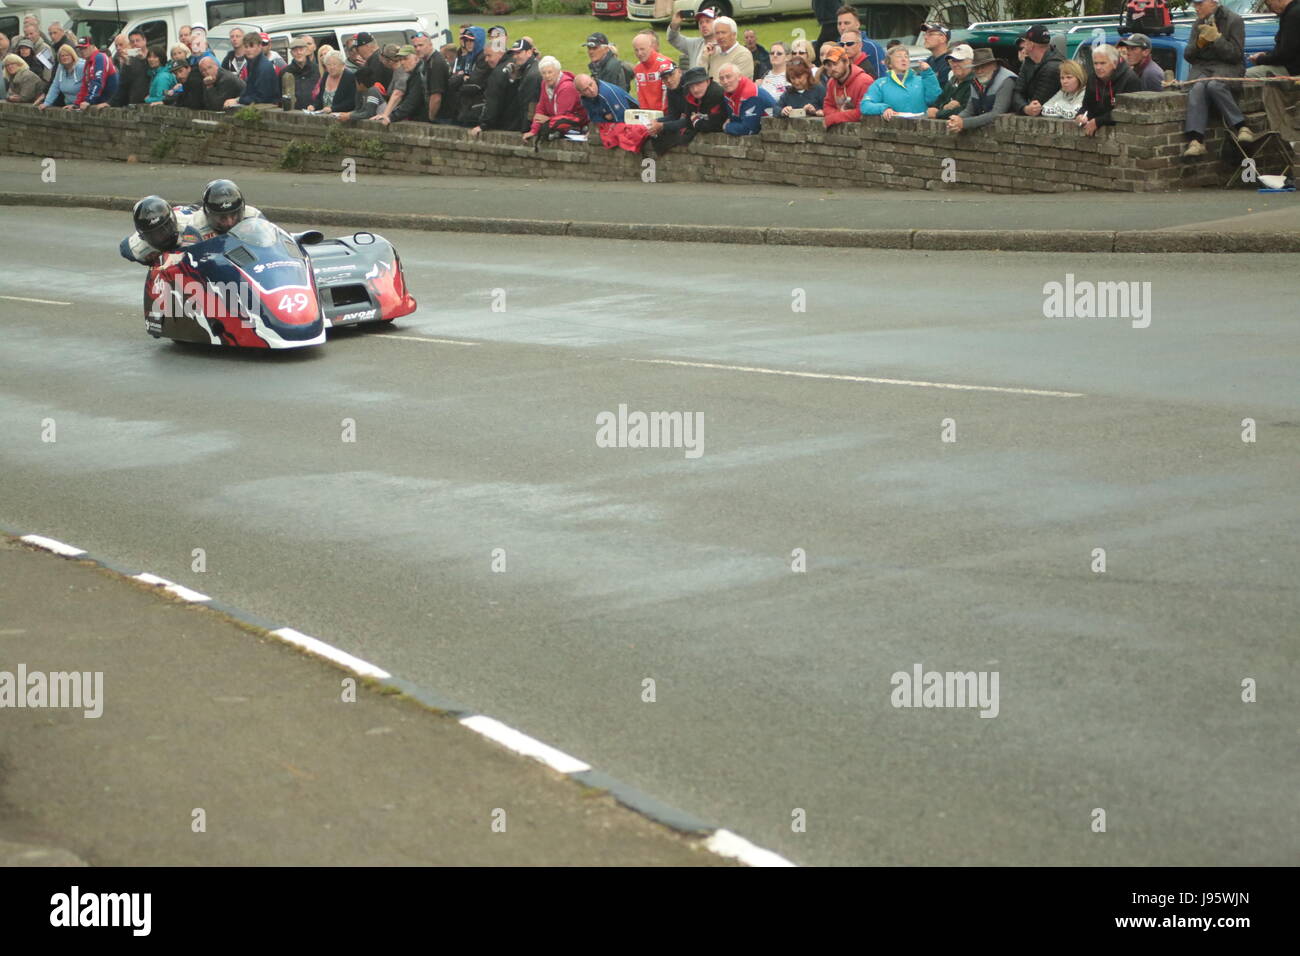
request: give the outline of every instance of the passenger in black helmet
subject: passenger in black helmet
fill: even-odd
[[[245,211],[245,203],[241,192],[235,183],[229,180],[221,179],[209,183],[205,190],[202,203],[209,225],[218,233],[225,233],[242,219]]]
[[[120,251],[125,258],[144,264],[151,264],[157,260],[161,252],[174,250],[228,231],[245,218],[261,218],[261,212],[245,202],[237,185],[229,180],[216,180],[207,185],[201,203],[175,206],[172,210],[172,228],[176,239],[167,249],[156,245],[141,227],[141,220],[136,216],[134,233],[122,242]],[[150,195],[136,204],[135,212],[148,208],[156,213],[168,203],[160,197]],[[159,235],[165,239],[167,226],[159,224]],[[158,216],[154,216],[144,223],[149,228]]]
[[[172,251],[179,246],[179,231],[177,227],[175,214],[171,204],[159,196],[154,195],[143,198],[133,207],[133,222],[137,233],[149,246],[160,252]]]

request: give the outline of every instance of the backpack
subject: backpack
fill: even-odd
[[[1150,36],[1173,34],[1174,30],[1167,0],[1127,0],[1122,11],[1118,31],[1121,36],[1133,33],[1141,33]]]

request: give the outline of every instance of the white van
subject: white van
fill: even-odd
[[[383,23],[394,20],[425,23],[421,29],[450,43],[448,0],[413,0],[417,10],[388,8],[387,0],[348,0],[352,9],[332,14],[324,14],[325,0],[65,0],[61,4],[63,16],[41,17],[43,25],[53,19],[63,20],[67,29],[76,36],[90,36],[100,48],[107,48],[115,35],[141,29],[150,45],[169,49],[178,42],[181,26],[207,25],[211,48],[229,50],[228,29],[221,27],[229,21],[278,17],[295,20],[328,19],[331,24]],[[22,16],[37,4],[0,0],[0,16],[16,15],[20,25]]]
[[[450,33],[445,23],[433,24],[409,10],[389,9],[367,11],[353,10],[330,14],[316,14],[251,17],[225,21],[209,33],[209,46],[220,60],[231,50],[229,31],[236,28],[246,32],[261,32],[269,35],[271,49],[290,61],[289,44],[292,38],[301,35],[312,35],[318,47],[327,44],[342,52],[346,40],[359,32],[370,32],[380,46],[390,43],[408,45],[417,32],[426,32],[433,38],[435,47],[451,42]]]

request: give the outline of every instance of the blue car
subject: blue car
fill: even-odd
[[[1178,23],[1170,35],[1151,37],[1152,58],[1162,70],[1172,71],[1176,80],[1183,81],[1188,80],[1190,64],[1182,57],[1191,36],[1192,23]],[[1249,57],[1254,53],[1272,50],[1278,29],[1278,20],[1274,16],[1266,19],[1246,20],[1245,25],[1244,65],[1249,66]],[[1074,58],[1081,63],[1088,75],[1092,72],[1091,50],[1096,36],[1079,46]],[[1114,46],[1123,38],[1113,31],[1106,31],[1104,43]]]

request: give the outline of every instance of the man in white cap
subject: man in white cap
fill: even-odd
[[[946,119],[961,112],[968,102],[972,84],[971,78],[974,49],[967,44],[959,44],[945,53],[946,61],[950,69],[948,80],[944,83],[939,95],[926,112],[928,117],[934,119]]]

